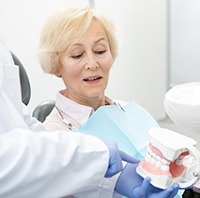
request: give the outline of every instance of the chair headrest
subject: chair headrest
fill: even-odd
[[[20,82],[21,86],[22,101],[26,106],[29,103],[31,95],[31,89],[29,79],[25,69],[23,65],[17,56],[12,52],[11,53],[12,57],[15,64],[16,65],[20,66],[19,67]]]
[[[46,118],[51,112],[55,106],[55,101],[53,100],[46,100],[42,102],[34,109],[34,110],[32,114],[33,117],[37,118],[40,122],[44,122]]]

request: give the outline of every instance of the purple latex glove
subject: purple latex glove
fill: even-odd
[[[164,190],[157,188],[150,184],[150,178],[146,177],[148,178],[143,179],[136,171],[136,169],[139,163],[135,164],[128,163],[122,171],[118,179],[115,187],[115,191],[121,194],[130,198],[143,198],[141,197],[149,198],[173,198],[177,193],[179,188],[177,184],[175,184],[172,186]]]
[[[111,177],[121,171],[123,167],[122,162],[123,161],[129,162],[132,163],[138,163],[139,161],[139,160],[128,155],[125,152],[118,150],[117,144],[112,142],[111,143],[105,142],[109,150],[109,163],[107,171],[105,175],[105,177]]]

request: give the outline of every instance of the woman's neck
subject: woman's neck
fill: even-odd
[[[63,95],[64,96],[70,99],[79,104],[91,107],[96,111],[100,106],[109,105],[108,101],[107,103],[106,100],[106,99],[104,95],[101,97],[87,98],[87,99],[79,97],[78,99],[78,97],[74,97],[70,95],[66,92],[64,92]]]

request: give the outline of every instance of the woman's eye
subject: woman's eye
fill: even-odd
[[[95,53],[100,55],[105,53],[107,51],[105,50],[104,50],[95,51],[97,52]]]
[[[83,54],[79,54],[78,55],[74,55],[70,56],[74,59],[78,59],[81,58]]]

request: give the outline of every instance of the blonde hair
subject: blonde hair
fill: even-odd
[[[91,24],[94,20],[98,22],[104,29],[108,39],[109,46],[114,60],[117,55],[117,43],[114,26],[108,19],[98,14],[93,10],[89,8],[83,8],[85,9],[77,8],[67,9],[61,10],[50,16],[44,25],[41,34],[38,51],[38,55],[39,61],[45,73],[55,74],[56,76],[60,76],[59,71],[59,52],[63,51],[70,45],[80,39],[83,34],[87,31]]]

